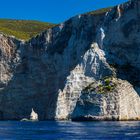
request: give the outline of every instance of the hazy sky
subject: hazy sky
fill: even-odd
[[[128,0],[1,0],[0,5],[0,18],[4,18],[21,19],[31,19],[49,22],[57,23],[62,22],[71,17],[78,14],[83,13],[97,9],[110,6],[116,5],[124,2]]]

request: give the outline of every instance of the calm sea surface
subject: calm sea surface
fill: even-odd
[[[1,121],[0,124],[0,140],[95,140],[109,140],[113,139],[118,140],[131,140],[140,139],[140,122],[55,122],[51,121],[37,122],[27,122],[7,121]]]

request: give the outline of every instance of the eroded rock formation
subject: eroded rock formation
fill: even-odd
[[[140,101],[139,97],[140,91],[140,37],[140,0],[133,0],[115,7],[106,13],[98,14],[86,14],[77,16],[72,18],[58,26],[43,32],[39,35],[26,42],[21,41],[14,38],[3,35],[0,36],[0,119],[9,120],[15,119],[20,120],[23,118],[28,118],[33,107],[35,111],[38,114],[39,120],[54,119],[74,119],[81,118],[97,120],[103,119],[130,120],[140,119]],[[109,77],[114,77],[117,84],[114,90],[110,90],[105,93],[96,93],[95,91],[84,93],[82,91],[92,83],[96,83],[106,76]],[[98,104],[94,103],[95,100]]]

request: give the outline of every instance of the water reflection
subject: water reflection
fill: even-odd
[[[101,139],[105,140],[116,139],[120,140],[127,139],[139,139],[140,137],[140,131],[139,133],[140,127],[140,122],[134,122],[136,121],[130,122],[126,122],[128,121],[122,122],[73,122],[66,122],[68,121],[56,122],[49,121],[41,122],[13,122],[4,121],[0,122],[0,139],[13,139],[11,140],[18,139],[35,139],[40,140],[38,139],[59,140],[63,140],[61,139],[68,140],[84,140],[89,139],[96,140]]]

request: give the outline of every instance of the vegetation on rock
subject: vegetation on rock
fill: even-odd
[[[109,11],[112,7],[107,7],[109,8],[104,8],[97,10],[86,13],[89,14],[96,15],[105,13]]]
[[[0,19],[0,32],[1,32],[8,35],[14,36],[19,39],[28,40],[32,37],[35,36],[45,30],[54,26],[55,26],[54,24],[43,22],[36,21],[30,20],[20,20],[4,19]]]
[[[45,30],[46,30],[55,26],[55,24],[47,23],[48,22],[43,22],[32,20],[22,20],[6,19],[0,19],[0,32],[1,32],[7,35],[14,36],[19,39],[26,40],[28,40],[33,37]],[[110,6],[109,8],[105,8],[86,13],[87,14],[94,14],[92,15],[102,14],[108,12],[111,8]]]
[[[116,84],[113,82],[113,78],[111,77],[105,77],[105,78],[101,80],[100,84],[96,87],[95,91],[98,93],[104,94],[102,93],[110,92],[114,90]]]
[[[104,78],[100,80],[98,84],[96,83],[92,83],[85,88],[84,91],[85,91],[88,92],[86,91],[91,92],[95,92],[101,94],[102,94],[113,91],[116,85],[114,81],[113,82],[113,77],[104,77]]]

